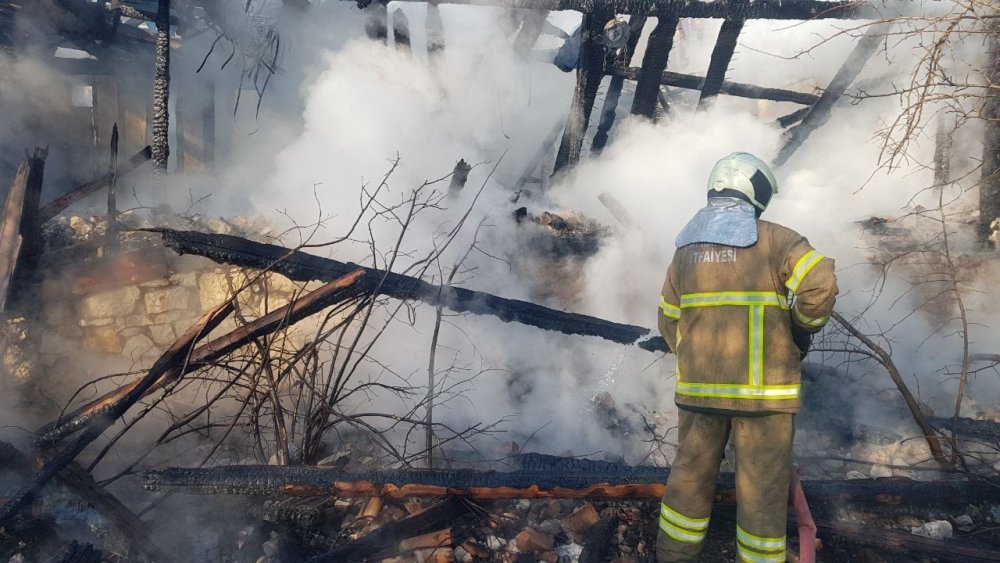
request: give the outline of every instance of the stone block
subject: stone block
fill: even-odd
[[[515,537],[515,544],[520,552],[530,553],[542,551],[549,551],[553,549],[553,537],[543,532],[531,527],[526,527]]]
[[[132,286],[124,287],[91,295],[82,299],[81,304],[82,313],[85,318],[91,319],[127,316],[133,312],[141,296],[140,288]]]
[[[563,527],[566,531],[577,534],[583,534],[599,521],[600,517],[595,507],[592,504],[588,503],[573,511],[570,515],[560,520]]]
[[[198,286],[198,272],[179,272],[174,274],[169,277],[170,282],[175,285],[185,287],[191,287],[193,288]]]
[[[134,360],[146,356],[155,355],[157,351],[155,344],[151,339],[143,334],[138,334],[127,339],[122,350],[122,355],[127,358]]]
[[[152,315],[165,313],[171,311],[182,311],[190,309],[189,293],[187,288],[176,286],[163,289],[153,290],[146,293],[144,299],[147,313]]]
[[[177,339],[172,326],[168,324],[163,325],[155,325],[149,327],[149,331],[154,343],[161,347],[167,347]]]
[[[108,354],[121,354],[123,347],[121,339],[113,327],[109,325],[103,326],[89,327],[84,330],[84,348],[91,351]]]

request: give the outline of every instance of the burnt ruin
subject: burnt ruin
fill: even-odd
[[[649,154],[616,169],[614,160],[690,114],[708,119],[733,98],[774,132],[773,165],[801,182],[863,189],[839,178],[815,180],[795,167],[813,144],[861,104],[888,99],[901,107],[888,128],[863,134],[881,140],[877,172],[933,176],[902,209],[883,206],[838,227],[866,245],[847,294],[873,296],[838,309],[804,366],[804,409],[797,422],[796,471],[811,512],[789,507],[789,561],[1000,561],[1000,403],[992,398],[1000,361],[988,340],[996,305],[980,291],[997,272],[996,245],[1000,239],[1000,113],[997,5],[813,0],[392,0],[0,0],[0,126],[0,181],[7,189],[0,229],[0,374],[5,415],[0,443],[0,556],[12,561],[123,561],[654,562],[657,512],[675,445],[676,413],[662,389],[672,353],[653,325],[652,303],[628,303],[673,245],[648,218],[677,223],[687,203],[678,187],[631,198],[624,186],[649,169],[688,165]],[[343,167],[379,135],[395,139],[407,125],[428,139],[425,152],[482,149],[479,154],[446,154],[438,178],[405,176],[408,154],[390,155],[385,175],[305,190],[279,179],[279,197],[255,205],[256,216],[229,214],[225,205],[264,194],[262,174]],[[836,21],[826,83],[732,79],[731,71],[761,21],[802,25]],[[563,77],[561,98],[510,130],[497,109],[499,146],[479,130],[495,126],[453,77],[505,64]],[[289,140],[322,122],[332,109],[299,100],[308,95],[334,105],[376,105],[389,123],[337,124],[339,144],[313,152]],[[703,561],[732,561],[735,513],[734,461],[726,453]],[[933,46],[907,86],[863,71],[908,55],[899,45],[929,37]],[[942,44],[977,42],[972,79],[949,70]],[[479,50],[455,28],[489,21],[502,45]],[[434,110],[425,124],[383,90],[402,90]],[[553,409],[509,432],[507,407]],[[582,446],[539,436],[552,421],[562,430],[579,425]],[[931,327],[925,340],[894,330],[913,316]],[[951,355],[915,374],[931,341]],[[924,136],[934,149],[928,163],[906,151]],[[378,76],[379,87],[350,97],[366,71]],[[273,135],[267,151],[248,151],[244,138]],[[912,310],[894,325],[878,316],[900,304]],[[295,42],[299,33],[324,36],[315,53]],[[344,49],[357,66],[323,71]],[[702,70],[676,64],[690,44]],[[608,437],[619,443],[595,452],[585,447]],[[345,82],[311,90],[322,78]]]

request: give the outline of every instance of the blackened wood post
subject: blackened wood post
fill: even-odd
[[[449,196],[457,196],[465,186],[468,179],[468,175],[472,168],[464,159],[460,159],[456,164],[453,170],[448,190]]]
[[[553,174],[559,173],[563,169],[578,163],[582,150],[582,146],[599,85],[604,75],[605,49],[602,39],[604,25],[614,16],[612,12],[596,12],[585,15],[582,29],[581,52],[577,72],[577,79],[574,94],[562,139],[556,158]]]
[[[0,218],[0,313],[4,310],[10,284],[13,276],[17,268],[22,242],[20,231],[25,196],[30,168],[30,164],[26,159],[19,164],[15,177],[8,192],[4,210]]]
[[[386,44],[388,39],[388,14],[386,4],[376,1],[368,5],[365,9],[367,15],[365,23],[365,30],[366,34],[369,38]]]
[[[439,60],[443,54],[445,46],[443,21],[436,1],[432,1],[427,3],[426,25],[427,47],[428,58],[431,64],[438,64]]]
[[[36,147],[32,154],[28,154],[29,172],[24,199],[23,212],[21,216],[20,231],[23,241],[21,249],[22,259],[36,257],[40,254],[43,248],[41,230],[42,222],[40,218],[40,199],[43,186],[44,170],[49,149]]]
[[[988,25],[989,56],[987,72],[988,84],[994,87],[986,91],[987,98],[983,108],[983,117],[985,125],[979,199],[980,218],[977,227],[977,238],[981,246],[988,249],[996,247],[998,241],[990,239],[994,229],[994,222],[1000,219],[1000,95],[995,88],[1000,82],[1000,25],[995,20]]]
[[[169,141],[168,137],[169,121],[170,43],[170,0],[158,0],[158,9],[155,23],[157,30],[155,41],[155,66],[153,94],[152,127],[152,158],[154,170],[159,173],[166,173],[169,155]]]
[[[599,124],[591,146],[591,152],[598,155],[606,145],[608,137],[616,116],[616,111],[624,84],[624,76],[617,72],[611,79],[601,112]],[[630,64],[646,20],[646,16],[632,16],[629,22],[631,34],[625,47],[615,58],[613,68],[627,69]]]
[[[789,130],[785,142],[773,163],[776,168],[784,165],[791,156],[814,131],[828,120],[834,106],[857,76],[882,42],[884,34],[888,29],[888,23],[871,24],[818,100],[813,104],[801,123]]]
[[[108,208],[106,237],[105,248],[106,253],[116,252],[119,247],[119,229],[117,217],[116,193],[118,169],[118,153],[119,135],[117,122],[115,123],[112,130],[111,140],[110,161],[108,177],[108,191],[107,204]]]
[[[699,110],[707,109],[711,100],[719,94],[724,79],[735,50],[738,38],[745,21],[741,18],[728,18],[723,21],[715,46],[711,55],[710,63],[702,85],[698,105]]]
[[[650,119],[654,119],[658,101],[657,97],[661,82],[662,75],[666,68],[678,22],[677,17],[658,17],[657,25],[654,29],[649,38],[643,58],[642,65],[638,78],[631,112],[636,115],[640,115]]]
[[[396,9],[393,13],[392,21],[394,42],[396,47],[411,53],[411,43],[408,19],[402,9]]]

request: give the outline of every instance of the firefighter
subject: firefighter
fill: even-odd
[[[739,561],[754,563],[785,563],[786,527],[794,415],[800,408],[800,364],[811,344],[812,336],[826,324],[838,293],[833,260],[817,252],[806,239],[791,229],[759,219],[779,186],[767,164],[749,153],[734,153],[717,162],[709,179],[708,202],[680,232],[660,297],[658,328],[677,358],[675,402],[679,410],[679,445],[660,507],[657,558],[661,563],[697,561],[709,524],[719,467],[727,441],[732,438],[736,454],[737,550]]]

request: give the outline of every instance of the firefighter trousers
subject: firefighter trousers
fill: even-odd
[[[656,558],[660,563],[697,561],[708,528],[716,487],[720,464],[727,441],[732,436],[736,454],[737,540],[738,561],[752,563],[784,563],[792,444],[794,429],[793,414],[773,414],[745,417],[703,413],[679,409],[679,448],[670,473],[660,508]]]

